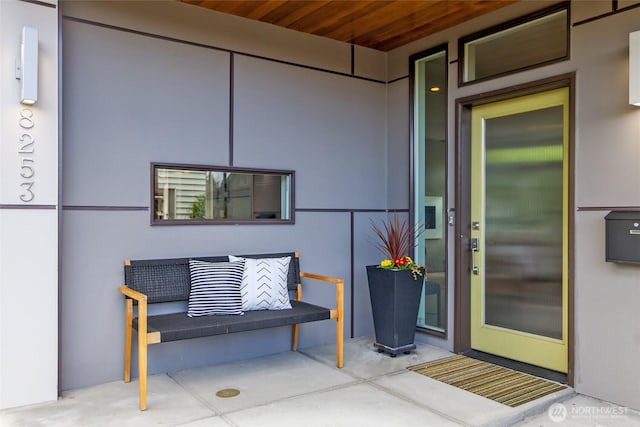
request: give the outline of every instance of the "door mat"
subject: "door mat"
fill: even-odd
[[[541,397],[567,388],[566,386],[486,362],[460,355],[456,355],[449,357],[408,367],[412,371],[511,407],[516,407]]]

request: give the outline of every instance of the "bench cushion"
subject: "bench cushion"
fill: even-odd
[[[221,315],[197,317],[191,318],[185,312],[148,316],[148,332],[161,332],[161,342],[165,342],[216,335],[282,326],[328,319],[330,318],[330,309],[303,302],[291,300],[292,309],[286,310],[271,310],[249,311],[242,315]],[[137,330],[137,317],[133,322],[133,328]]]

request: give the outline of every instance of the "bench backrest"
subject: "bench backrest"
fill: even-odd
[[[189,297],[190,285],[189,259],[211,262],[228,262],[228,256],[210,256],[208,257],[198,257],[162,259],[131,260],[124,266],[125,284],[130,288],[143,293],[148,296],[148,303],[154,303],[178,301],[187,301]],[[294,291],[300,281],[299,259],[295,253],[278,253],[243,255],[237,255],[246,258],[274,258],[291,256],[287,281],[289,290]]]

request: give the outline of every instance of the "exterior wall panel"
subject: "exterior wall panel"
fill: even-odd
[[[235,73],[234,128],[234,163],[238,166],[296,169],[296,204],[298,208],[339,208],[343,209],[385,207],[379,190],[384,184],[385,157],[381,154],[385,148],[385,118],[384,114],[385,88],[383,84],[344,77],[278,63],[270,63],[237,55],[234,64]]]
[[[57,2],[25,2],[10,0],[0,2],[0,409],[56,399],[58,390],[58,178],[59,172],[58,143],[58,31]],[[20,103],[21,80],[16,80],[16,59],[20,57],[21,33],[24,26],[36,29],[38,33],[38,99],[34,105],[24,105]]]
[[[217,47],[259,57],[276,58],[281,61],[329,70],[350,75],[351,63],[351,50],[348,44],[275,26],[209,10],[178,2],[168,1],[154,1],[152,5],[147,1],[117,1],[71,1],[63,3],[63,11],[65,15],[139,31]]]
[[[148,206],[150,191],[150,162],[161,162],[226,165],[228,161],[229,110],[229,53],[172,42],[68,20],[63,20],[64,46],[64,140],[63,151],[65,166],[63,174],[64,184],[64,205],[101,206]]]
[[[388,163],[387,182],[388,206],[393,209],[405,209],[409,206],[410,192],[410,180],[409,176],[411,156],[410,129],[409,102],[409,78],[404,78],[388,85],[387,135],[388,141],[387,149]]]
[[[575,285],[576,391],[635,408],[640,408],[640,368],[636,357],[640,343],[640,267],[605,262],[604,217],[614,207],[640,207],[640,145],[637,140],[640,133],[640,108],[628,105],[628,33],[640,30],[640,7],[619,14],[597,20],[574,28],[572,57],[577,70],[576,133],[576,205],[579,210],[576,214],[575,250],[576,254]]]

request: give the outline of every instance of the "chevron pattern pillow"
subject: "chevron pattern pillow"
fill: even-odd
[[[243,311],[258,310],[276,310],[291,309],[287,284],[287,279],[290,261],[291,257],[271,258],[263,258],[257,259],[236,257],[232,255],[228,257],[230,261],[244,260],[244,272],[240,288]]]
[[[243,314],[240,290],[244,268],[244,262],[207,262],[195,260],[190,260],[189,265],[191,281],[191,288],[189,296],[187,314],[190,317],[213,315]]]

